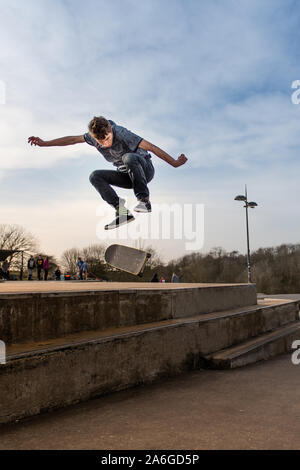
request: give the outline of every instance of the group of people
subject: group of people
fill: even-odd
[[[159,277],[157,273],[155,273],[151,280],[151,282],[156,282],[165,283],[166,281],[164,277],[162,275],[159,279]],[[175,273],[172,274],[171,282],[174,283],[180,282],[180,280],[177,274]]]
[[[38,280],[42,280],[42,272],[43,274],[43,279],[47,281],[50,267],[49,257],[43,258],[40,254],[36,260],[35,260],[33,256],[30,257],[27,264],[28,276],[28,280],[32,280],[34,269],[37,269],[37,276]],[[57,266],[54,272],[53,279],[59,281],[63,279],[67,280],[71,279],[71,275],[68,273],[64,275],[62,273],[59,266]]]
[[[33,255],[31,255],[27,262],[28,280],[33,280],[33,275],[35,268],[37,271],[37,276],[38,280],[47,280],[50,267],[50,262],[48,257],[43,258],[42,255],[38,255],[38,259],[34,259]],[[87,280],[88,272],[88,267],[87,262],[83,260],[79,257],[77,262],[78,272],[80,280]],[[5,260],[0,268],[0,278],[3,278],[9,280],[9,263]],[[63,276],[61,270],[57,265],[53,278],[58,281],[62,279],[68,280],[72,279],[71,275],[68,273]],[[162,275],[160,278],[156,272],[152,277],[151,282],[156,282],[165,283],[166,281]],[[172,283],[180,282],[180,279],[176,273],[173,273],[171,280]]]
[[[49,258],[47,257],[43,258],[40,254],[36,260],[31,255],[27,264],[28,276],[28,280],[32,280],[32,277],[35,269],[37,269],[37,276],[38,280],[42,280],[42,272],[43,274],[43,279],[47,281],[50,265]],[[83,279],[87,280],[87,275],[88,267],[86,262],[79,258],[77,264],[79,272],[79,277],[82,281]],[[62,279],[62,273],[58,265],[54,273],[54,278],[58,281]],[[63,277],[66,279],[71,279],[71,274],[67,274]]]
[[[49,258],[47,257],[43,258],[42,255],[38,255],[38,258],[35,260],[33,256],[31,255],[28,261],[27,266],[28,276],[28,280],[32,280],[33,273],[36,268],[37,270],[37,274],[38,280],[42,280],[42,272],[43,274],[43,279],[47,281],[50,265]]]

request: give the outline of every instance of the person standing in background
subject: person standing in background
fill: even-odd
[[[78,258],[78,262],[77,264],[79,271],[80,280],[83,280],[83,272],[82,265],[83,267],[83,262],[81,258]]]
[[[32,280],[32,276],[34,268],[35,268],[35,261],[32,255],[31,255],[29,259],[27,264],[28,276],[28,280]]]
[[[43,267],[43,263],[44,261],[41,255],[39,254],[38,258],[36,262],[37,270],[38,280],[42,280],[41,274]]]
[[[2,265],[2,269],[4,277],[7,280],[9,280],[9,264],[6,259],[5,261],[3,261]]]
[[[88,266],[85,260],[82,265],[82,273],[84,277],[85,280],[87,280],[87,276]]]
[[[44,278],[45,282],[47,280],[49,269],[49,259],[50,258],[46,257],[43,262]]]
[[[171,280],[172,283],[176,283],[180,282],[180,280],[176,273],[173,272]]]
[[[155,273],[152,278],[151,281],[152,282],[159,282],[158,274],[156,273]]]
[[[56,281],[60,281],[61,279],[61,272],[59,267],[57,267],[55,271],[55,275]]]

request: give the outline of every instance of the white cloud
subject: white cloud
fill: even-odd
[[[32,148],[27,143],[28,136],[36,135],[47,140],[65,135],[82,134],[91,116],[102,114],[131,129],[175,156],[183,152],[190,158],[185,172],[175,172],[172,192],[165,189],[164,182],[161,178],[161,192],[156,186],[153,196],[157,200],[189,199],[195,201],[204,198],[208,208],[207,217],[206,248],[217,245],[243,249],[236,218],[238,209],[231,205],[230,188],[237,188],[242,174],[262,200],[281,189],[277,207],[285,207],[285,225],[278,226],[277,213],[270,202],[268,211],[255,213],[260,235],[254,242],[254,246],[281,240],[296,240],[298,227],[295,218],[299,206],[290,203],[284,187],[292,188],[293,200],[297,200],[300,107],[291,104],[291,82],[299,78],[297,59],[297,21],[299,10],[295,3],[281,0],[208,1],[154,0],[143,2],[132,0],[89,0],[85,2],[52,0],[12,0],[1,3],[0,58],[1,79],[6,85],[6,104],[0,107],[0,179],[10,175],[14,191],[18,192],[18,173],[13,170],[58,168],[62,159],[78,159],[94,150],[85,145],[59,148]],[[23,206],[21,210],[3,203],[6,220],[30,225],[49,250],[55,252],[73,244],[84,245],[93,239],[94,221],[90,203],[85,200],[87,192],[81,190],[82,200],[70,202]],[[84,231],[78,230],[78,218],[81,214],[87,226]],[[181,251],[164,245],[163,252]],[[60,190],[59,195],[64,201],[70,195]],[[202,180],[205,170],[210,176],[209,183]],[[266,219],[272,230],[271,235],[265,225]],[[292,170],[288,175],[285,170],[289,165]],[[265,180],[261,172],[270,175]],[[187,189],[180,191],[181,184]],[[157,166],[164,165],[157,160]]]
[[[273,164],[279,161],[283,163],[296,157],[297,153],[296,149],[300,147],[300,136],[298,128],[298,123],[300,108],[291,103],[288,96],[275,93],[250,97],[242,102],[238,103],[229,103],[221,108],[214,111],[206,121],[200,120],[191,130],[185,141],[185,147],[193,159],[193,165],[197,167],[205,166],[210,167],[216,167],[220,165],[227,165],[231,167],[253,169],[257,163],[262,164]]]
[[[189,153],[190,165],[217,165],[221,159],[231,165],[243,166],[246,154],[260,153],[272,159],[275,145],[279,152],[282,144],[281,136],[298,143],[293,126],[296,111],[291,108],[287,97],[260,93],[261,88],[275,81],[292,68],[282,40],[285,30],[281,25],[281,36],[274,35],[274,28],[279,27],[272,17],[274,2],[243,2],[243,6],[236,2],[184,2],[172,1],[172,9],[169,2],[116,1],[112,3],[88,1],[83,8],[80,2],[41,1],[33,0],[28,4],[16,0],[3,7],[3,27],[0,32],[0,42],[6,45],[1,51],[0,61],[8,89],[8,105],[2,109],[1,132],[11,149],[12,169],[23,145],[28,166],[39,167],[38,159],[30,158],[24,144],[24,134],[37,134],[48,139],[71,133],[82,133],[92,114],[104,114],[148,137],[171,153]],[[52,149],[53,162],[80,150]],[[286,118],[284,128],[277,132],[282,122],[280,115],[285,108]],[[277,142],[271,145],[271,124],[276,131]],[[260,94],[247,99],[249,91],[258,88]],[[21,143],[16,146],[16,118]],[[246,95],[236,101],[238,94]]]
[[[40,124],[32,113],[27,109],[22,108],[10,105],[0,106],[0,169],[3,175],[5,170],[9,170],[27,168],[43,168],[53,166],[59,161],[63,159],[71,159],[78,158],[86,152],[82,145],[77,145],[70,147],[54,147],[42,148],[29,145],[27,141],[29,136],[34,135],[38,135],[33,130],[39,130],[39,136],[47,140],[60,136],[62,131],[57,124],[53,122]],[[69,128],[72,129],[72,124]]]

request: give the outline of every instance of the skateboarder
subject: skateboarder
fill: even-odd
[[[149,151],[153,153],[174,167],[179,167],[188,160],[183,153],[176,160],[158,147],[112,121],[101,116],[92,118],[89,124],[87,134],[76,136],[68,136],[48,141],[32,136],[27,139],[31,145],[46,146],[63,146],[86,142],[88,144],[95,147],[105,158],[115,166],[117,170],[95,170],[90,176],[90,181],[105,201],[116,209],[116,218],[109,224],[105,226],[106,230],[114,228],[134,220],[134,217],[124,205],[124,199],[119,198],[112,186],[133,189],[138,202],[134,210],[138,212],[151,212],[151,204],[149,198],[149,190],[147,185],[152,179],[154,175],[154,169]]]

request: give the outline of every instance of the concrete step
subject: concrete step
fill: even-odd
[[[225,312],[218,312],[182,319],[174,319],[140,325],[77,333],[63,338],[49,339],[48,341],[8,345],[6,363],[0,366],[0,424],[81,401],[107,393],[123,389],[143,383],[148,383],[166,376],[179,374],[183,371],[200,368],[203,356],[229,347],[245,338],[251,338],[259,328],[271,328],[283,322],[290,323],[293,327],[298,316],[298,303],[285,301],[276,305],[263,303],[259,308],[237,309]]]
[[[34,289],[51,289],[51,284],[29,283],[21,284],[18,289],[32,289],[32,292],[3,292],[8,287],[13,290],[15,284],[5,284],[0,292],[0,339],[7,344],[21,343],[28,341],[42,341],[51,338],[65,337],[70,334],[85,331],[102,330],[139,324],[143,324],[175,318],[186,318],[196,315],[248,306],[256,304],[256,286],[252,284],[169,284],[162,287],[154,285],[156,283],[124,283],[124,287],[120,287],[122,283],[105,283],[71,284],[55,283],[56,289],[58,284],[60,289],[81,286],[80,290],[34,292]]]
[[[292,351],[292,344],[294,340],[300,340],[300,322],[298,321],[277,329],[276,330],[247,341],[234,347],[229,348],[214,353],[214,354],[205,356],[203,364],[208,368],[219,369],[229,369],[244,366],[261,360],[265,360],[277,355],[290,352]]]
[[[7,345],[7,353],[8,357],[32,351],[42,351],[54,347],[54,348],[73,343],[84,342],[95,339],[100,338],[112,337],[139,331],[143,331],[175,326],[191,325],[199,329],[198,334],[201,338],[201,349],[203,353],[206,350],[212,352],[220,349],[220,344],[233,345],[244,340],[275,329],[279,327],[293,322],[299,319],[298,302],[278,299],[280,300],[273,301],[265,300],[259,301],[257,306],[246,307],[219,312],[214,312],[207,314],[203,314],[183,319],[175,319],[138,325],[126,326],[115,328],[110,328],[105,330],[99,329],[79,332],[60,337],[43,340],[11,344]]]

